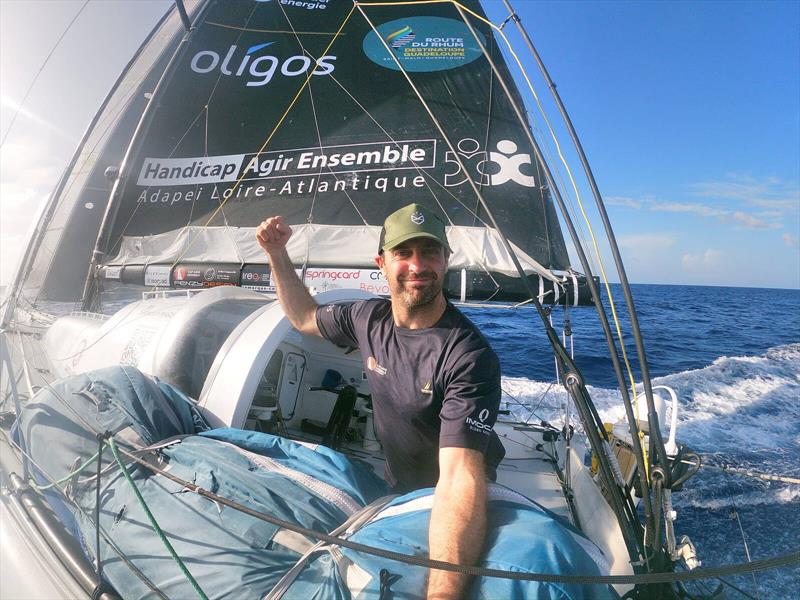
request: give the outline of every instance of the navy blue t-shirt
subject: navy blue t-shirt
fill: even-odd
[[[316,314],[317,323],[323,336],[335,344],[344,347],[359,347],[372,393],[375,429],[387,459],[386,480],[399,492],[436,485],[439,476],[438,449],[444,447],[468,448],[484,452],[487,474],[494,479],[495,468],[505,454],[502,444],[493,429],[500,402],[500,370],[498,358],[476,327],[459,311],[449,303],[442,317],[432,328],[412,330],[394,325],[390,302],[384,298],[351,303],[320,306]]]

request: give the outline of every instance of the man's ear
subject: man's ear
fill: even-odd
[[[383,252],[375,257],[375,262],[379,269],[383,270],[385,262]]]

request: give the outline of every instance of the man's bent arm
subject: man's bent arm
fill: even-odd
[[[263,222],[256,230],[256,239],[269,257],[271,273],[276,285],[277,296],[285,314],[293,326],[302,333],[321,336],[316,319],[316,310],[318,306],[297,274],[286,249],[286,244],[292,233],[291,228],[283,222],[281,217],[271,217]]]
[[[429,531],[430,558],[466,566],[473,565],[482,554],[486,527],[487,487],[483,454],[478,451],[464,448],[446,447],[439,450],[440,476],[436,487]],[[447,571],[430,570],[427,596],[428,600],[456,600],[464,597],[469,583],[469,576]]]
[[[282,247],[281,251],[270,253],[270,263],[273,279],[275,280],[278,299],[289,320],[295,328],[302,333],[321,336],[316,320],[316,310],[318,305],[296,273],[286,250]]]

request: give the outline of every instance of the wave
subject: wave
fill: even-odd
[[[679,399],[677,439],[715,463],[746,468],[768,473],[800,477],[800,375],[800,342],[774,347],[757,356],[720,357],[704,368],[684,371],[653,379],[653,385],[665,385],[674,389]],[[535,421],[543,419],[559,427],[563,425],[567,395],[562,386],[515,377],[505,377],[502,381],[507,406],[517,418]],[[800,486],[779,484],[751,484],[713,492],[720,479],[706,475],[696,482],[698,494],[690,503],[709,508],[744,503],[788,503],[800,500]],[[596,388],[590,386],[589,391],[603,422],[617,422],[626,416],[618,389]]]
[[[679,505],[683,507],[689,507],[716,510],[742,507],[747,506],[763,506],[779,504],[788,504],[793,502],[800,501],[800,486],[792,485],[783,488],[763,489],[756,489],[745,493],[731,494],[715,497],[710,497],[702,493],[702,490],[694,490],[694,492],[679,498]]]

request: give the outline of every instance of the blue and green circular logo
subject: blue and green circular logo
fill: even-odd
[[[377,33],[373,30],[364,38],[363,49],[367,57],[380,66],[394,70],[400,70],[400,65],[408,72],[433,72],[457,68],[470,63],[483,55],[480,46],[465,23],[452,19],[437,17],[410,17],[384,23],[376,27]],[[484,36],[477,32],[482,45],[486,44]]]

